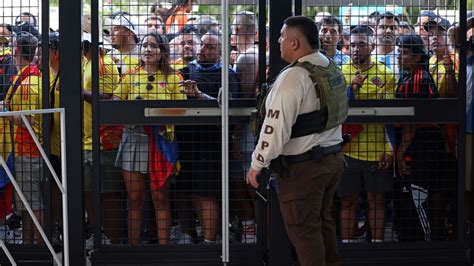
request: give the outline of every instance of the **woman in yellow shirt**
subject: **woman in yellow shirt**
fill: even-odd
[[[168,244],[171,222],[171,214],[169,204],[169,170],[163,179],[157,181],[153,178],[155,169],[151,173],[150,163],[151,151],[149,146],[151,135],[148,129],[157,127],[132,126],[124,127],[123,133],[116,164],[122,168],[125,185],[128,193],[128,236],[130,245],[138,245],[140,241],[140,228],[146,188],[145,182],[149,173],[151,177],[151,192],[156,214],[156,221],[158,232],[158,237],[160,244]],[[144,36],[141,43],[141,64],[122,80],[121,84],[114,93],[114,99],[133,100],[177,100],[186,98],[184,94],[180,92],[179,84],[182,79],[173,69],[170,65],[169,54],[170,49],[169,44],[165,36],[153,32]],[[159,134],[174,138],[174,125],[165,125],[161,127]]]

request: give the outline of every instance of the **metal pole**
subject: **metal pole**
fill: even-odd
[[[39,3],[41,12],[40,21],[41,25],[40,26],[42,34],[39,38],[43,43],[37,48],[42,50],[41,62],[37,63],[42,65],[42,76],[41,83],[43,89],[37,94],[42,96],[41,103],[41,108],[47,108],[53,105],[50,101],[50,93],[51,85],[50,81],[49,54],[49,34],[50,26],[49,28],[50,16],[50,0],[40,0]],[[42,189],[44,208],[43,221],[44,229],[47,233],[48,236],[51,240],[53,224],[52,192],[51,169],[50,162],[45,160],[48,167],[41,168],[43,179]],[[47,115],[42,117],[42,124],[38,126],[42,129],[42,142],[44,145],[41,153],[47,154],[47,158],[49,158],[51,150],[50,149],[52,117]],[[53,87],[53,94],[55,89]]]
[[[65,266],[69,266],[70,259],[69,248],[69,231],[68,208],[68,204],[67,181],[66,153],[66,126],[65,109],[61,107],[60,116],[60,129],[61,151],[61,162],[62,186],[63,190],[62,198],[63,220],[63,258]]]
[[[84,215],[83,192],[82,145],[83,141],[82,132],[83,97],[82,84],[82,56],[81,47],[82,19],[83,1],[58,1],[59,7],[59,25],[61,25],[60,44],[61,42],[60,57],[60,68],[61,72],[60,87],[60,98],[61,106],[67,106],[68,111],[64,113],[66,123],[61,123],[70,126],[65,128],[67,136],[67,140],[62,147],[62,151],[66,150],[63,146],[67,147],[68,155],[61,158],[63,164],[63,177],[66,176],[64,170],[67,169],[67,208],[63,208],[67,213],[69,226],[74,230],[66,230],[69,240],[65,239],[65,243],[69,244],[69,248],[64,249],[69,251],[69,261],[72,261],[74,265],[86,265],[84,246]],[[68,168],[64,167],[67,163]],[[65,182],[62,183],[66,186]]]
[[[222,95],[221,93],[222,101],[222,117],[221,115],[222,123],[222,261],[225,266],[229,261],[229,197],[228,193],[229,187],[229,134],[229,118],[228,116],[229,112],[228,108],[229,94],[229,81],[228,77],[229,73],[229,34],[228,36],[229,28],[229,13],[228,15],[229,5],[227,0],[223,0],[221,3],[222,19],[222,52],[221,56],[222,60]]]
[[[24,115],[43,114],[49,114],[57,112],[60,112],[64,109],[62,108],[51,108],[49,109],[40,109],[36,110],[18,111],[0,112],[0,117],[8,117],[14,115]]]
[[[12,265],[12,266],[16,266],[17,265],[8,249],[3,241],[3,240],[0,239],[0,245],[2,249],[6,255],[8,259]]]
[[[3,158],[4,157],[0,155],[0,164],[1,164],[10,180],[22,202],[27,210],[31,218],[42,237],[46,244],[55,261],[58,265],[63,265],[62,262],[57,255],[54,250],[41,225],[32,210],[30,205],[26,199],[18,184],[12,174],[6,163]]]

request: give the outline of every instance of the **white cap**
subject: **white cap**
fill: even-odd
[[[135,19],[128,15],[124,14],[118,14],[114,19],[110,20],[110,25],[113,26],[121,26],[126,28],[132,32],[138,37],[139,35],[138,23],[135,20]]]

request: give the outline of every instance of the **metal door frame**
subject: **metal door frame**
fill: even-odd
[[[247,115],[238,115],[229,116],[234,110],[223,110],[227,105],[225,99],[219,108],[217,101],[186,100],[180,101],[99,101],[98,88],[99,81],[98,72],[98,30],[99,0],[91,0],[92,48],[92,73],[93,94],[92,98],[93,114],[93,147],[100,147],[99,136],[99,125],[138,124],[221,124],[224,130],[222,136],[223,144],[228,136],[228,123],[241,122],[249,122]],[[101,216],[100,207],[100,174],[100,164],[93,164],[93,176],[94,214],[93,228],[95,237],[94,242],[96,249],[91,258],[92,263],[100,265],[112,263],[117,264],[158,263],[162,265],[221,265],[229,261],[232,265],[252,265],[257,261],[263,261],[263,246],[265,242],[259,240],[254,244],[222,246],[216,245],[205,246],[201,245],[191,245],[141,246],[137,247],[127,246],[108,246],[100,244],[100,226]],[[172,117],[155,114],[157,110],[167,108],[185,108],[190,114],[200,112],[200,117],[198,121],[193,115],[177,117]],[[228,106],[240,109],[254,106],[254,101],[247,101],[231,100]],[[223,150],[223,180],[227,180],[228,170],[227,146]],[[222,21],[223,29],[222,37],[225,44],[229,38],[227,31],[228,21]],[[228,1],[221,1],[222,16],[227,19],[226,14],[228,10]],[[93,161],[100,162],[100,149],[93,149]],[[222,94],[226,96],[225,89],[227,82],[226,70],[222,70],[224,91]],[[257,221],[259,225],[258,236],[262,237],[264,229],[263,223]],[[228,228],[222,228],[223,242],[228,238]],[[259,13],[259,21],[265,25],[265,13]],[[222,225],[228,218],[225,214],[225,204],[223,204]],[[259,64],[263,70],[259,72],[265,74],[265,64]],[[223,191],[223,199],[228,198],[227,191]],[[227,43],[227,47],[223,47],[223,53],[230,50]],[[258,10],[265,10],[265,5]],[[223,188],[228,188],[224,181]],[[227,65],[225,59],[222,65]],[[266,38],[264,34],[259,38]]]

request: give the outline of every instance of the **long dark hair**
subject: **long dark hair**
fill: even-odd
[[[401,48],[409,48],[414,55],[419,55],[421,56],[419,64],[425,69],[428,70],[429,68],[429,54],[424,45],[422,38],[418,35],[403,35],[405,36],[400,36],[397,40],[397,41],[396,45]]]
[[[160,52],[160,58],[157,64],[158,68],[162,73],[166,75],[166,76],[174,73],[175,72],[173,68],[171,67],[170,62],[170,46],[168,41],[166,37],[155,32],[150,32],[143,37],[141,41],[141,45],[147,37],[152,36],[157,42],[159,46]],[[144,66],[145,62],[141,60],[141,65]]]

